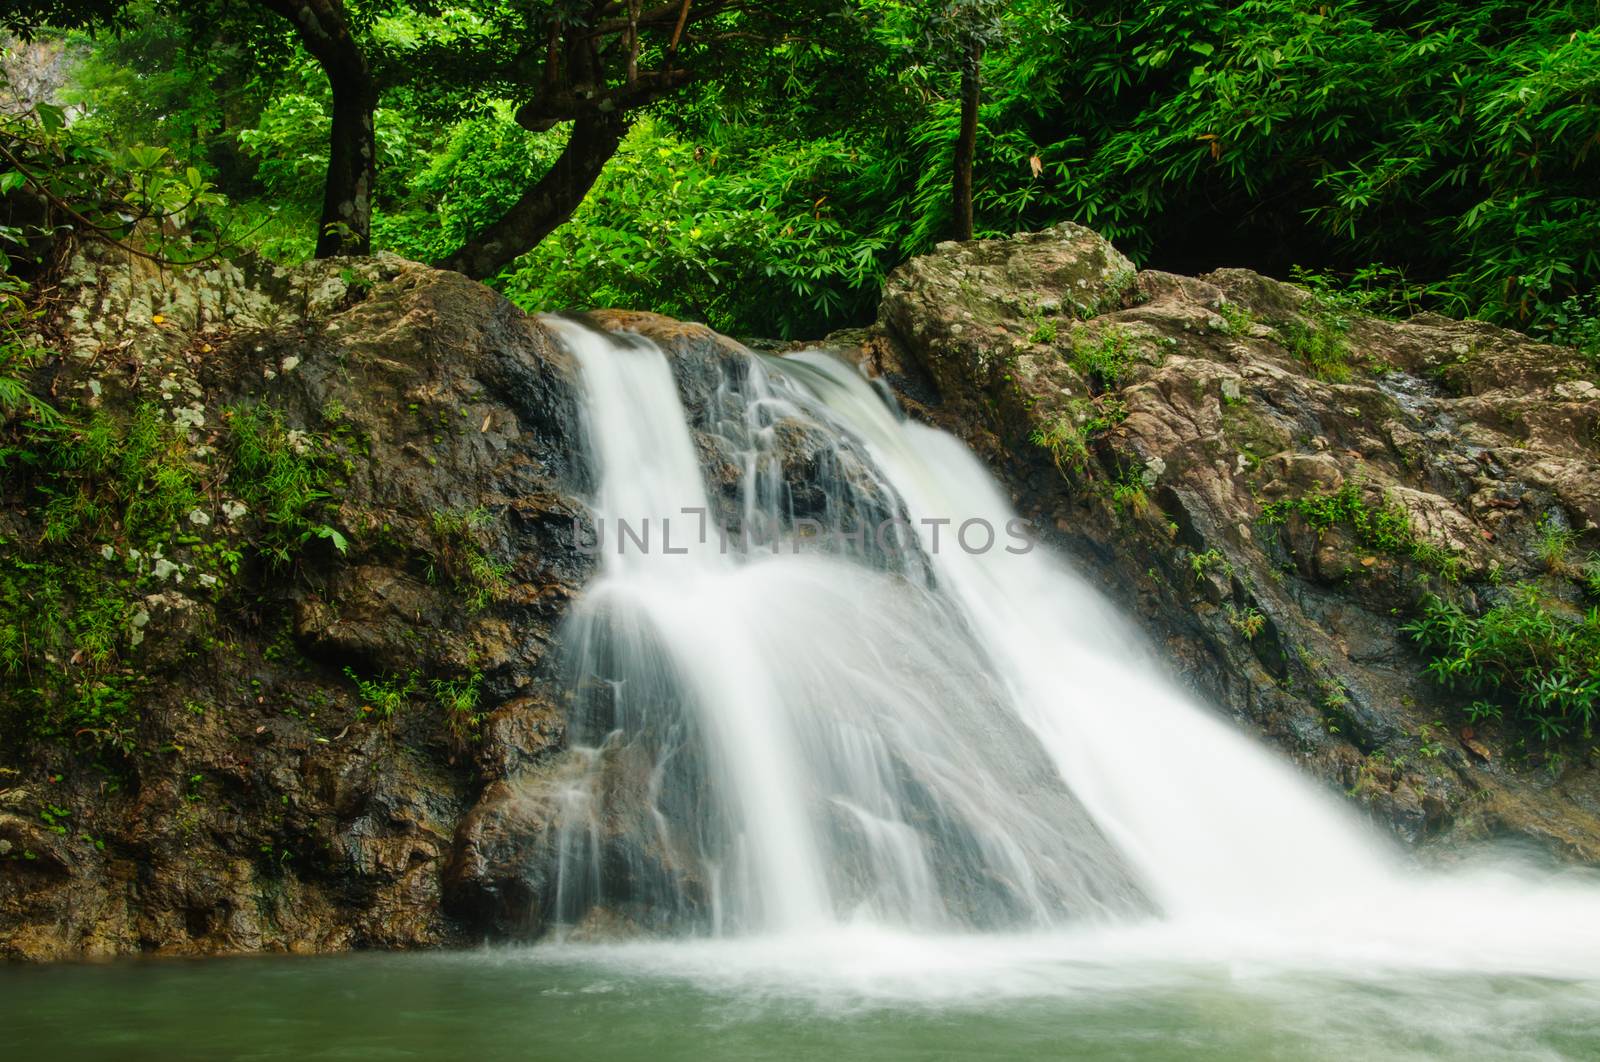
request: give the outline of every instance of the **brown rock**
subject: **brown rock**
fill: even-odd
[[[1423,728],[1460,711],[1459,701],[1429,681],[1411,642],[1399,630],[1422,590],[1458,591],[1492,603],[1518,580],[1540,578],[1547,591],[1583,604],[1577,583],[1552,581],[1539,551],[1541,518],[1574,528],[1573,556],[1600,549],[1600,392],[1581,356],[1487,324],[1422,315],[1406,323],[1321,312],[1311,292],[1245,271],[1227,268],[1194,280],[1147,270],[1125,289],[1125,259],[1091,231],[1070,225],[1014,238],[946,246],[895,271],[887,281],[877,330],[848,339],[902,391],[908,410],[965,438],[1011,488],[1024,512],[1051,512],[1046,537],[1071,554],[1167,648],[1183,679],[1225,713],[1253,725],[1316,773],[1350,790],[1356,764],[1403,762],[1406,768],[1374,791],[1369,770],[1358,801],[1409,843],[1438,846],[1482,836],[1489,805],[1497,828],[1535,838],[1563,857],[1600,863],[1600,770],[1575,756],[1554,790],[1539,768],[1514,768],[1497,748],[1515,734],[1480,732],[1457,748],[1422,741]],[[1055,308],[1056,336],[1086,342],[1120,331],[1130,352],[1119,380],[1105,392],[1129,413],[1117,427],[1088,440],[1092,460],[1063,470],[1029,438],[1098,386],[1082,375],[1070,339],[1012,354],[1013,336],[1034,330],[1043,306]],[[1417,550],[1342,520],[1315,526],[1292,509],[1277,526],[1257,521],[1266,504],[1333,494],[1353,482],[1369,512],[1389,506],[1404,514]],[[1144,518],[1115,506],[1109,485],[1132,470],[1160,470]],[[1292,337],[1321,329],[1342,353],[1343,368],[1317,375],[1297,354]],[[1249,607],[1267,618],[1262,635],[1244,639],[1228,619]],[[1203,554],[1213,559],[1198,576],[1190,562]]]

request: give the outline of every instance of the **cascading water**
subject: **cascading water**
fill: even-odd
[[[810,394],[775,379],[755,360],[738,379],[719,378],[709,426],[698,447],[666,360],[660,349],[563,324],[563,336],[582,364],[598,483],[594,504],[602,573],[576,608],[567,635],[578,694],[574,736],[592,744],[592,769],[576,787],[577,820],[563,825],[557,917],[570,922],[595,903],[704,923],[714,930],[805,930],[853,917],[926,928],[1052,922],[1148,910],[1148,899],[1130,869],[1062,782],[1045,751],[1014,710],[1010,694],[956,601],[938,590],[914,541],[874,533],[902,504],[863,448]],[[834,555],[800,547],[781,448],[808,431],[814,444],[808,483],[819,530],[869,529],[855,548]],[[639,827],[617,828],[618,807],[603,807],[607,795],[648,803]],[[729,497],[713,500],[705,485],[702,456],[730,470]],[[720,530],[728,522],[756,542],[783,533],[765,548],[725,544]]]
[[[819,940],[889,933],[920,974],[941,965],[916,943],[960,936],[986,966],[1000,947],[1030,963],[1054,940],[1077,956],[1114,946],[1143,955],[1363,961],[1596,976],[1600,953],[1600,893],[1584,883],[1537,883],[1502,872],[1440,878],[1400,872],[1383,846],[1333,800],[1175,689],[1112,608],[1043,548],[1024,548],[1009,506],[976,458],[951,436],[904,420],[859,372],[823,354],[671,358],[649,341],[551,321],[582,367],[601,571],[571,615],[565,637],[575,694],[571,732],[584,766],[563,781],[554,921],[569,928],[613,911],[640,925],[722,936]]]

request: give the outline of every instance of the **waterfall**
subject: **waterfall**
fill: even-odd
[[[665,354],[651,342],[614,338],[566,322],[556,325],[580,364],[587,395],[587,434],[598,483],[593,501],[601,572],[574,609],[566,635],[576,699],[572,729],[595,765],[576,784],[585,813],[564,828],[557,916],[570,924],[593,906],[620,906],[721,932],[815,928],[847,918],[925,928],[1046,923],[1148,910],[1151,900],[1131,869],[1072,793],[1023,719],[961,602],[940,589],[928,555],[905,533],[904,502],[864,441],[804,384],[751,358],[708,368],[717,375],[704,430],[695,435]],[[794,495],[806,490],[819,534],[798,535]],[[728,482],[715,498],[707,486],[706,463],[725,469]],[[600,808],[607,797],[644,800],[647,809]],[[896,513],[902,517],[894,542],[876,529]],[[784,463],[804,449],[804,483]],[[831,534],[865,528],[858,541]]]
[[[1026,939],[1157,926],[1194,930],[1167,952],[1299,948],[1454,962],[1490,953],[1531,968],[1594,967],[1597,897],[1591,886],[1529,885],[1501,874],[1432,879],[1398,868],[1391,849],[1335,799],[1171,684],[1139,636],[1062,560],[1022,535],[1019,519],[978,459],[952,436],[906,420],[887,397],[852,367],[819,352],[767,358],[739,351],[668,354],[651,341],[550,320],[583,376],[598,574],[568,618],[564,641],[573,695],[570,732],[582,769],[564,774],[554,923],[567,929],[607,919],[699,936],[802,935],[865,927],[917,940],[978,930]]]

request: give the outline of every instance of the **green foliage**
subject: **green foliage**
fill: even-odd
[[[1227,618],[1231,627],[1247,640],[1252,640],[1264,630],[1266,625],[1266,616],[1253,606],[1240,609],[1229,603],[1226,607]]]
[[[132,746],[136,698],[145,684],[135,673],[120,666],[120,657],[137,631],[133,581],[113,567],[80,556],[62,561],[25,559],[15,542],[5,542],[0,553],[0,678],[9,693],[0,707],[0,730],[11,742],[26,737],[62,742],[84,742],[103,749],[125,751]]]
[[[486,532],[494,522],[491,514],[480,506],[470,510],[435,511],[431,515],[431,526],[438,549],[435,557],[456,590],[463,595],[469,612],[480,612],[492,602],[502,599],[509,592],[509,565],[497,563],[489,556]],[[430,564],[429,578],[437,578],[439,570]]]
[[[239,131],[237,139],[246,156],[256,162],[256,176],[270,197],[306,205],[315,203],[320,199],[328,158],[328,140],[331,123],[325,100],[307,92],[287,92],[271,100],[261,112],[254,127]]]
[[[1096,387],[1102,389],[1117,388],[1125,377],[1136,353],[1130,334],[1124,329],[1114,326],[1107,326],[1097,331],[1081,327],[1074,331],[1070,358],[1072,365]]]
[[[1348,526],[1361,544],[1376,551],[1410,559],[1449,578],[1459,577],[1462,563],[1459,557],[1425,540],[1417,534],[1406,511],[1390,499],[1374,506],[1366,501],[1364,484],[1348,479],[1336,492],[1321,491],[1272,503],[1263,509],[1261,519],[1267,526],[1280,525],[1295,514],[1320,536],[1333,526]]]
[[[1313,279],[1313,297],[1302,310],[1302,316],[1288,319],[1276,326],[1288,350],[1309,367],[1316,377],[1332,382],[1346,382],[1352,374],[1348,362],[1350,350],[1345,337],[1351,322],[1347,311],[1360,304],[1360,300],[1349,297],[1301,271],[1297,271],[1296,279],[1303,283]]]
[[[1277,327],[1289,351],[1307,365],[1318,378],[1336,383],[1349,381],[1351,373],[1347,360],[1348,348],[1343,338],[1342,330],[1331,327],[1320,320],[1314,318],[1309,324],[1299,321],[1289,321]]]
[[[1224,299],[1217,307],[1217,312],[1223,319],[1229,333],[1236,336],[1244,336],[1249,334],[1256,322],[1255,315],[1246,307],[1239,303]]]
[[[1030,433],[1030,442],[1049,452],[1057,468],[1064,472],[1073,469],[1081,471],[1088,467],[1091,443],[1127,418],[1127,407],[1119,400],[1110,396],[1101,396],[1094,399],[1069,399],[1061,411],[1043,422]]]
[[[784,336],[813,335],[827,322],[865,318],[875,304],[881,279],[892,260],[887,220],[859,195],[862,179],[853,171],[870,164],[870,147],[838,140],[771,142],[739,129],[717,129],[710,145],[699,145],[669,133],[663,125],[645,119],[635,126],[572,221],[538,246],[501,280],[505,294],[527,309],[618,307],[646,309],[703,321],[729,332]]]
[[[1575,347],[1589,358],[1596,374],[1600,374],[1600,291],[1592,291],[1569,297],[1547,311],[1537,331],[1551,342]]]
[[[136,407],[124,420],[96,410],[81,426],[62,419],[22,425],[12,433],[2,474],[9,494],[28,499],[39,524],[38,539],[27,548],[7,542],[0,568],[0,667],[11,695],[0,715],[0,727],[9,737],[88,743],[103,750],[131,748],[137,698],[146,682],[124,660],[142,639],[147,615],[138,600],[181,569],[162,554],[196,528],[189,516],[204,506],[203,467],[193,458],[182,432],[153,403]]]
[[[36,473],[32,483],[41,502],[43,542],[62,545],[82,535],[98,539],[121,537],[143,544],[156,544],[185,526],[187,516],[205,501],[202,480],[204,469],[192,456],[183,431],[166,418],[160,406],[150,402],[136,407],[125,421],[97,409],[81,427],[63,421],[47,429],[42,426],[25,436],[26,445],[14,451],[13,458]]]
[[[1022,4],[1007,15],[1017,33],[984,61],[990,89],[980,146],[978,214],[994,229],[1029,228],[1066,216],[1100,229],[1142,260],[1221,262],[1213,245],[1227,244],[1230,258],[1281,272],[1296,260],[1351,274],[1374,261],[1405,274],[1406,288],[1437,308],[1510,320],[1539,320],[1569,295],[1592,291],[1600,272],[1600,244],[1592,195],[1600,160],[1590,148],[1600,127],[1592,95],[1600,70],[1600,40],[1591,3],[1518,4],[1347,0],[1318,6],[1275,0]]]
[[[325,494],[321,462],[294,450],[277,414],[259,406],[232,416],[228,487],[247,499],[262,518],[258,532],[243,539],[233,537],[246,527],[220,530],[213,517],[220,509],[218,456],[195,443],[156,403],[145,403],[119,416],[99,408],[83,419],[14,424],[4,437],[0,470],[8,496],[22,500],[38,527],[27,543],[6,542],[0,556],[0,670],[8,695],[0,709],[0,735],[11,741],[33,740],[91,746],[103,752],[131,749],[139,704],[149,680],[139,670],[137,653],[150,618],[144,597],[179,585],[190,595],[222,592],[238,572],[247,549],[282,559],[311,536],[332,536],[337,547],[343,538],[312,518]]]
[[[374,238],[382,245],[408,257],[430,262],[442,258],[475,232],[500,216],[526,191],[531,177],[549,169],[566,143],[566,129],[532,134],[512,121],[510,105],[498,102],[485,113],[473,116],[437,131],[437,141],[418,154],[418,167],[407,174],[403,197],[379,202],[374,219]],[[564,308],[575,303],[551,303],[544,308]],[[513,283],[507,291],[518,298],[518,289]],[[407,120],[396,113],[395,120]]]
[[[1234,567],[1221,551],[1214,547],[1203,552],[1194,554],[1190,558],[1190,567],[1197,582],[1202,581],[1211,570],[1219,570],[1225,578],[1232,579],[1235,573]]]
[[[1038,228],[1069,218],[1100,229],[1140,261],[1176,270],[1242,263],[1284,276],[1294,263],[1338,312],[1408,314],[1422,307],[1519,323],[1594,352],[1600,220],[1594,208],[1600,40],[1590,0],[1549,3],[1341,0],[1332,3],[1037,0],[921,5],[895,0],[855,0],[808,27],[807,41],[769,45],[759,34],[795,12],[750,6],[692,48],[698,79],[638,120],[576,216],[498,280],[520,305],[545,310],[617,305],[697,318],[738,334],[812,335],[870,315],[884,271],[947,236],[961,63],[974,39],[985,43],[975,196],[980,235]],[[203,186],[230,199],[198,210],[204,225],[225,217],[252,230],[251,244],[281,258],[308,254],[329,120],[324,78],[276,17],[247,6],[203,14],[139,2],[121,36],[99,35],[68,94],[83,147],[143,143],[165,148],[174,206],[191,167]],[[434,260],[501,213],[554,164],[566,131],[529,132],[512,118],[536,68],[522,45],[544,40],[554,8],[471,3],[450,9],[363,8],[356,27],[383,78],[374,230],[378,245]],[[1338,329],[1291,326],[1285,337],[1320,373],[1341,375]],[[645,69],[659,69],[659,41],[640,54]]]
[[[1600,598],[1600,554],[1591,553],[1580,568],[1578,574],[1586,592],[1592,597]]]
[[[409,702],[418,689],[420,680],[415,670],[402,676],[392,675],[363,680],[353,668],[346,667],[343,672],[355,684],[362,703],[361,712],[387,721],[393,719]]]
[[[1428,760],[1437,759],[1443,752],[1443,745],[1438,739],[1439,735],[1447,731],[1441,720],[1419,726],[1416,736],[1419,742],[1419,755]]]
[[[1447,284],[1423,284],[1410,280],[1402,270],[1379,264],[1368,264],[1343,275],[1296,266],[1289,270],[1291,279],[1311,291],[1324,311],[1335,313],[1356,313],[1389,318],[1405,318],[1430,307],[1468,313],[1471,306],[1455,298]]]
[[[16,417],[31,421],[42,427],[60,427],[61,421],[53,406],[33,394],[27,384],[26,377],[46,359],[47,352],[29,343],[23,332],[23,327],[36,316],[38,311],[29,306],[26,296],[30,286],[0,267],[0,426]],[[0,263],[4,263],[3,233],[0,233]]]
[[[466,742],[475,736],[483,720],[483,714],[479,711],[482,677],[480,672],[474,672],[465,678],[453,680],[435,679],[429,684],[435,704],[444,714],[446,725],[451,735],[459,742]]]
[[[1547,514],[1538,521],[1538,547],[1541,558],[1549,571],[1556,574],[1565,574],[1568,570],[1568,556],[1577,539],[1577,533]]]
[[[228,452],[233,462],[227,485],[267,523],[260,543],[277,562],[287,561],[296,548],[313,539],[327,539],[342,554],[349,543],[339,531],[318,519],[334,459],[326,442],[320,436],[285,428],[280,412],[260,402],[254,405],[228,407],[223,414],[228,426]]]
[[[1150,506],[1143,468],[1129,468],[1119,475],[1111,485],[1110,497],[1113,507],[1119,512],[1126,513],[1134,517],[1141,517],[1149,511]]]
[[[1426,672],[1440,685],[1478,697],[1466,710],[1474,720],[1505,717],[1529,727],[1545,743],[1573,737],[1591,740],[1596,716],[1600,711],[1600,608],[1573,619],[1548,607],[1534,585],[1517,586],[1509,601],[1474,617],[1457,605],[1432,596],[1425,600],[1422,616],[1403,628],[1431,657]]]
[[[0,194],[27,195],[37,204],[32,210],[0,213],[0,275],[38,268],[59,230],[69,228],[81,237],[115,241],[159,257],[178,256],[181,261],[199,260],[230,244],[239,236],[226,202],[198,167],[186,164],[165,147],[133,144],[111,147],[85,123],[68,123],[65,110],[55,105],[41,104],[22,113],[0,110]],[[15,292],[16,279],[9,279],[0,292]]]

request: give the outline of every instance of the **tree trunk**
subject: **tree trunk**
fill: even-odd
[[[960,92],[961,96],[960,126],[955,150],[953,182],[954,220],[953,239],[965,241],[972,239],[974,230],[973,203],[973,171],[978,120],[978,110],[980,90],[980,64],[983,48],[982,41],[974,40],[970,45],[962,68]]]
[[[625,117],[616,114],[577,118],[566,147],[554,165],[502,217],[471,237],[460,249],[434,264],[441,268],[455,270],[479,280],[490,278],[520,255],[527,252],[568,219],[582,201],[615,151],[629,123]]]
[[[366,58],[352,34],[341,0],[261,0],[265,6],[290,21],[310,54],[315,58],[330,81],[333,107],[329,157],[316,250],[316,258],[370,253],[371,198],[375,179],[376,150],[374,116],[378,95]]]

